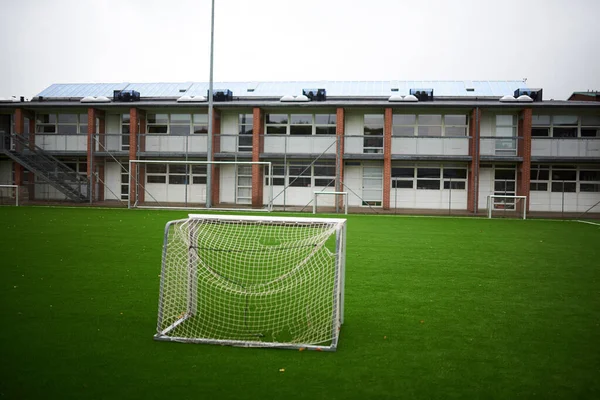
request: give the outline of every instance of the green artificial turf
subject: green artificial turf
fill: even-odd
[[[184,217],[186,212],[62,208],[0,207],[0,399],[329,399],[467,399],[600,398],[600,226],[575,222],[532,220],[502,220],[350,215],[348,221],[345,324],[342,329],[337,353],[242,348],[158,342],[152,340],[156,327],[162,237],[166,221]]]

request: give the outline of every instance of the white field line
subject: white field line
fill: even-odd
[[[591,222],[587,221],[578,220],[574,220],[572,221],[582,223],[594,225],[596,226],[600,226],[600,223]]]

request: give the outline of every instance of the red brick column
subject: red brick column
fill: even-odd
[[[23,135],[25,132],[25,114],[23,109],[17,108],[14,115],[15,129],[15,134],[19,135]],[[18,163],[14,161],[14,184],[19,186],[19,187],[23,185],[24,181],[24,170],[22,166]],[[17,148],[18,152],[23,149]]]
[[[133,106],[130,110],[130,117],[129,156],[129,160],[133,160],[137,159],[137,153],[139,128],[139,116],[138,109]],[[134,204],[136,200],[136,196],[138,189],[138,187],[141,182],[137,182],[135,178],[138,174],[136,173],[139,167],[137,163],[131,164],[130,174],[135,179],[131,179],[132,183],[129,188],[129,197],[131,204]],[[139,192],[143,193],[141,186]]]
[[[220,142],[221,118],[220,111],[213,109],[212,133],[212,160],[215,160],[215,154],[220,152]],[[211,189],[212,197],[212,204],[216,205],[220,203],[220,167],[216,165],[211,166],[212,170],[212,191]]]
[[[469,154],[472,158],[469,167],[467,202],[467,210],[471,212],[476,212],[478,208],[478,204],[475,203],[479,188],[478,180],[476,181],[475,177],[479,175],[479,159],[478,144],[480,140],[481,110],[473,109],[470,116],[469,127],[469,134],[470,138],[469,143]]]
[[[253,132],[252,161],[256,162],[260,161],[260,153],[263,152],[264,146],[264,136],[263,111],[257,107],[253,109]],[[252,206],[256,208],[262,208],[264,200],[263,199],[263,177],[263,166],[259,165],[252,165]]]
[[[345,112],[344,108],[337,108],[336,113],[336,137],[337,141],[336,160],[336,168],[339,172],[339,177],[336,177],[336,191],[345,191],[345,188],[343,184],[344,180],[343,178],[344,174],[344,145],[345,123]],[[343,208],[344,206],[344,197],[340,195],[337,200],[338,207]]]
[[[35,137],[36,129],[35,118],[35,114],[32,112],[25,115],[25,117],[29,119],[29,144],[31,148],[35,148]],[[29,200],[35,200],[35,176],[31,171],[28,176],[27,187],[28,185],[28,196]]]
[[[104,124],[105,112],[92,108],[88,108],[88,119],[87,124],[88,128],[87,137],[87,171],[88,181],[91,186],[91,196],[94,201],[99,199],[99,196],[97,199],[96,184],[99,183],[98,178],[102,179],[104,178],[95,175],[94,172],[97,163],[99,163],[99,159],[95,156],[96,150],[101,150],[103,149],[95,144],[97,139],[102,143],[101,139],[95,137],[96,133],[101,134],[102,140],[104,137],[105,122]],[[103,192],[103,185],[101,190],[99,187],[102,199],[104,197]]]
[[[532,140],[531,136],[532,124],[532,108],[526,108],[519,114],[518,133],[518,154],[523,160],[518,170],[517,177],[517,195],[522,196],[527,196],[527,211],[529,211],[530,183],[531,161],[531,144]]]
[[[138,109],[137,112],[137,116],[139,121],[139,125],[136,123],[138,127],[138,135],[139,151],[144,153],[145,147],[147,128],[146,112]],[[145,202],[145,192],[142,188],[145,183],[145,176],[146,164],[137,164],[138,172],[138,178],[141,186],[138,192],[138,201],[141,203]],[[130,126],[132,121],[130,118]]]
[[[392,123],[393,115],[392,108],[386,108],[384,115],[384,153],[383,176],[383,210],[390,210],[391,175],[391,149],[392,127]]]

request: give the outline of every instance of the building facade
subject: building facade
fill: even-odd
[[[196,83],[52,85],[30,101],[11,100],[0,102],[0,132],[4,136],[0,156],[0,184],[19,184],[23,196],[30,201],[127,202],[140,205],[204,206],[209,195],[213,207],[262,207],[270,203],[276,208],[309,208],[316,191],[348,192],[347,201],[352,210],[453,211],[475,213],[485,210],[488,194],[527,196],[529,212],[600,212],[600,104],[581,101],[542,101],[542,90],[526,88],[521,81],[495,82],[482,81],[424,82],[385,81],[377,82],[256,82],[215,84],[212,122],[208,121],[207,83]],[[340,206],[344,198],[324,195],[319,204]],[[238,162],[272,162],[272,171],[257,165]],[[189,161],[229,161],[216,165],[193,164]],[[128,163],[132,160],[152,160],[150,164]],[[67,180],[61,183],[51,181],[58,176]],[[78,194],[69,193],[68,187],[77,189]],[[207,171],[211,184],[207,188]]]

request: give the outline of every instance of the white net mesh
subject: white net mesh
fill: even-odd
[[[307,345],[335,346],[340,323],[341,277],[340,268],[343,264],[343,236],[338,222],[288,222],[280,220],[270,221],[265,218],[255,220],[213,219],[193,218],[172,223],[166,233],[166,247],[164,253],[157,338],[165,340],[223,342],[248,346]],[[336,233],[341,235],[338,241]]]

